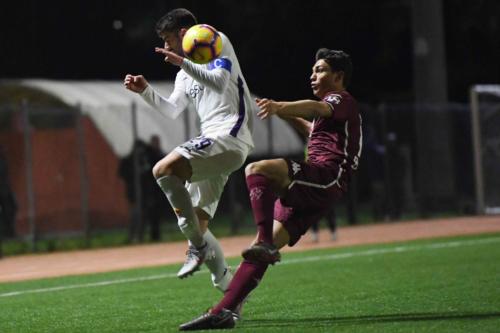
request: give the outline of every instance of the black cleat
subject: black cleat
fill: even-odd
[[[273,265],[281,260],[281,255],[277,247],[271,244],[266,243],[262,242],[259,242],[246,249],[242,253],[242,257],[247,260],[253,262],[257,262],[269,264]]]
[[[235,324],[233,317],[233,313],[227,309],[223,309],[219,314],[213,314],[208,312],[197,318],[189,322],[183,324],[178,327],[180,331],[202,330],[219,329],[229,329],[234,328]]]
[[[248,295],[247,297],[240,302],[232,312],[232,315],[235,322],[242,320],[242,310],[244,305],[247,301],[249,297]]]

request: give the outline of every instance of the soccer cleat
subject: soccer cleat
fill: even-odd
[[[222,309],[220,313],[214,314],[208,312],[197,318],[189,322],[183,324],[178,327],[180,331],[200,330],[221,329],[229,329],[234,328],[235,324],[233,317],[233,313],[226,309]]]
[[[242,254],[243,258],[249,261],[253,262],[257,262],[269,264],[273,265],[281,260],[281,255],[278,249],[274,245],[263,242],[259,242],[244,250],[243,250]]]
[[[178,277],[182,279],[187,277],[191,275],[195,272],[199,270],[201,265],[202,265],[207,256],[209,251],[209,247],[207,243],[202,247],[197,249],[195,246],[190,245],[186,253],[187,257],[183,265],[177,274],[177,278]]]
[[[233,320],[236,322],[242,320],[242,310],[244,305],[247,301],[249,297],[248,295],[244,300],[240,302],[232,312]]]

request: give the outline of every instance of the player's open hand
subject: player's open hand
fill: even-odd
[[[145,90],[148,85],[148,83],[145,78],[141,75],[133,76],[135,75],[128,74],[125,76],[124,83],[125,87],[130,90],[137,93],[141,93]]]
[[[265,119],[271,116],[276,114],[279,108],[279,104],[275,101],[267,98],[259,99],[257,97],[256,101],[257,105],[260,109],[260,110],[257,114],[258,118]]]
[[[179,66],[182,64],[184,58],[180,56],[175,53],[170,51],[165,48],[156,47],[154,52],[161,54],[165,57],[164,60],[165,62],[170,63],[174,65]]]

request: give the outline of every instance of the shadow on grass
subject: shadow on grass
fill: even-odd
[[[363,316],[329,317],[306,318],[288,319],[272,319],[250,320],[245,319],[238,327],[242,328],[261,327],[281,327],[306,325],[309,327],[318,327],[334,325],[351,324],[364,324],[402,322],[435,321],[458,320],[476,320],[500,318],[500,312],[487,312],[483,313],[465,312],[445,312],[443,313],[411,313],[389,314]]]

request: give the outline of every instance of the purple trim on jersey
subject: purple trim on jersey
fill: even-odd
[[[208,69],[211,70],[218,69],[216,68],[221,68],[225,69],[229,72],[231,72],[232,66],[232,64],[230,60],[226,58],[218,58],[216,59],[215,59],[208,64]]]
[[[245,117],[245,111],[244,94],[244,90],[243,83],[242,79],[238,76],[238,81],[239,103],[239,113],[237,122],[231,130],[230,133],[231,136],[236,137],[241,127]]]

